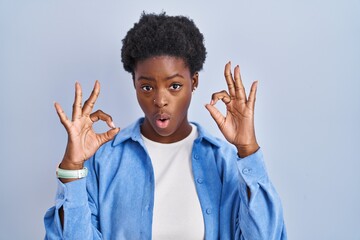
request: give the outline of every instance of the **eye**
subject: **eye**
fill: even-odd
[[[178,83],[175,83],[171,85],[170,88],[170,89],[174,90],[178,90],[181,89],[182,85]]]
[[[148,85],[143,85],[145,86],[141,86],[141,89],[146,92],[148,92],[152,90],[153,88],[152,87]]]

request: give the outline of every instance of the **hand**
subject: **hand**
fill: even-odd
[[[100,92],[100,85],[98,81],[96,81],[92,92],[87,101],[86,100],[82,108],[82,90],[79,83],[75,83],[75,98],[73,106],[72,119],[70,122],[59,103],[55,103],[55,108],[59,116],[61,122],[65,128],[68,134],[68,141],[64,157],[60,165],[61,168],[66,169],[83,169],[83,163],[96,152],[101,145],[110,140],[118,133],[120,129],[116,128],[112,120],[111,116],[99,110],[91,114],[92,110]],[[93,131],[93,123],[99,120],[105,121],[111,129],[104,133],[98,134]]]
[[[257,86],[258,82],[256,80],[252,85],[248,99],[241,79],[239,66],[236,66],[234,70],[234,77],[232,76],[231,69],[231,64],[230,62],[225,65],[224,75],[228,86],[229,93],[224,90],[213,94],[210,104],[206,104],[205,106],[208,110],[226,139],[231,143],[237,147],[239,157],[245,157],[257,151],[259,146],[256,140],[254,125],[254,110]],[[226,116],[224,117],[218,109],[214,106],[219,99],[226,104]]]

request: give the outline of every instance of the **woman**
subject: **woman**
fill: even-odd
[[[264,166],[262,154],[255,137],[254,124],[254,110],[257,82],[252,84],[248,98],[241,81],[239,66],[234,67],[233,76],[230,62],[226,64],[224,73],[229,92],[223,91],[213,94],[211,102],[205,106],[228,142],[217,139],[209,134],[198,124],[189,122],[187,115],[192,96],[198,85],[199,77],[206,55],[202,35],[191,19],[180,16],[173,17],[163,14],[143,14],[138,22],[128,32],[123,41],[122,60],[125,70],[131,73],[138,102],[145,116],[124,130],[115,127],[110,116],[100,111],[91,113],[100,91],[100,85],[97,81],[89,98],[82,107],[82,94],[80,85],[76,82],[72,119],[68,119],[59,104],[55,102],[55,107],[61,121],[68,133],[68,142],[64,156],[57,172],[59,184],[55,205],[45,215],[46,239],[233,239],[287,239],[280,200],[269,179]],[[106,121],[111,130],[102,134],[95,134],[91,125],[98,120]],[[220,100],[226,104],[226,116],[222,115],[214,105]]]

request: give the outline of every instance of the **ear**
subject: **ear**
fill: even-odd
[[[193,91],[198,87],[199,79],[199,73],[197,72],[196,71],[192,77],[192,91]]]
[[[136,89],[135,82],[135,74],[133,73],[131,74],[132,76],[133,85],[134,89]]]

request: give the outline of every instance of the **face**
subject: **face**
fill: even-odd
[[[134,86],[136,90],[137,97],[139,104],[145,115],[145,120],[141,127],[141,132],[145,137],[157,142],[164,143],[172,143],[184,139],[191,131],[191,127],[188,121],[187,116],[188,109],[190,104],[193,90],[198,85],[198,74],[196,73],[192,77],[189,69],[185,64],[184,59],[167,56],[159,56],[146,59],[137,63],[134,73]]]

